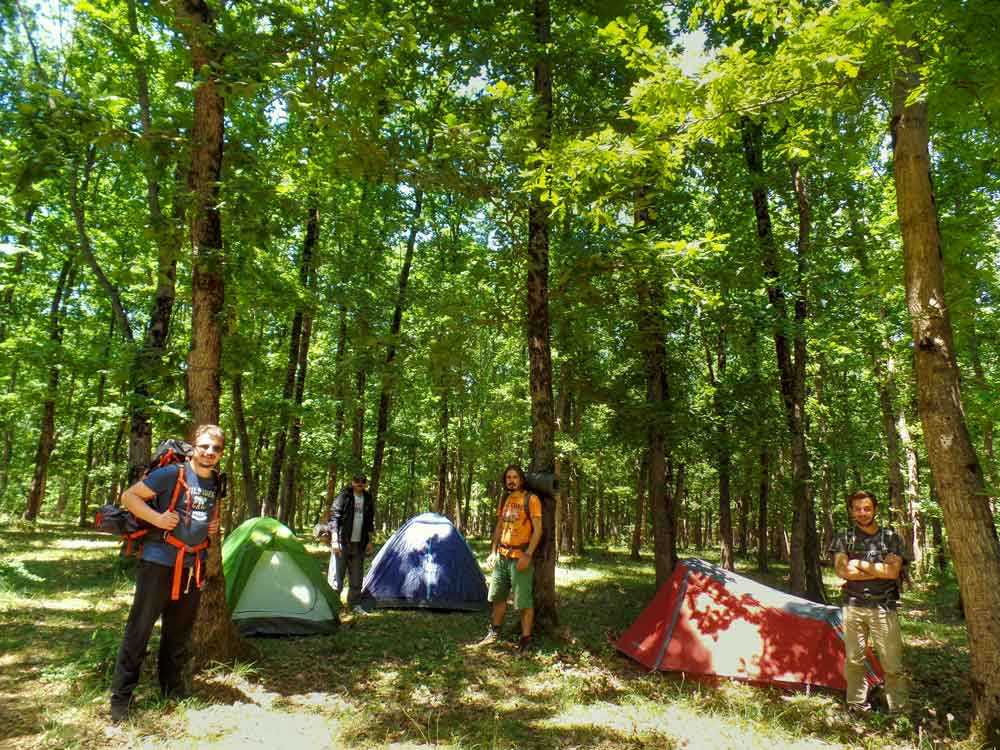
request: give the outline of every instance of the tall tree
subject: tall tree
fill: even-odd
[[[941,506],[962,598],[970,642],[972,694],[979,731],[988,745],[1000,744],[1000,683],[995,678],[1000,672],[1000,546],[980,465],[966,424],[947,297],[945,293],[937,209],[931,180],[929,148],[928,103],[921,90],[920,68],[923,63],[919,40],[903,35],[899,41],[899,61],[893,84],[891,130],[898,217],[903,241],[906,299],[911,321],[918,404],[933,481]]]
[[[788,317],[786,293],[779,264],[778,247],[773,234],[768,200],[762,148],[763,127],[745,117],[742,124],[744,157],[751,177],[751,191],[768,295],[775,318],[773,336],[779,372],[780,389],[788,428],[793,470],[793,520],[790,587],[793,591],[818,601],[824,601],[815,526],[815,516],[811,491],[811,473],[806,442],[805,388],[806,354],[805,336],[806,300],[802,289],[796,294],[794,305],[794,324]],[[798,279],[803,282],[805,257],[808,249],[810,228],[808,199],[798,169],[793,167],[793,182],[799,213],[799,234],[797,246]],[[788,329],[793,329],[792,346],[789,345]]]
[[[186,385],[189,410],[194,424],[218,424],[220,420],[222,329],[224,301],[224,262],[221,215],[219,210],[224,134],[224,102],[218,76],[223,67],[221,43],[217,37],[215,14],[205,0],[174,0],[177,23],[190,48],[194,80],[194,110],[191,134],[191,165],[189,176],[191,199],[192,287],[192,326]],[[239,652],[239,636],[228,615],[221,558],[221,536],[212,537],[207,559],[207,579],[192,636],[192,649],[197,659],[229,660]]]
[[[549,302],[549,241],[551,208],[547,199],[537,190],[531,194],[528,213],[527,334],[530,371],[530,387],[532,426],[530,471],[534,473],[555,473],[555,426]],[[549,0],[533,0],[534,35],[533,118],[533,135],[538,153],[545,154],[552,136],[553,104],[553,89],[551,55],[551,13]],[[555,517],[554,498],[546,498],[543,504],[543,526],[546,531],[541,546],[535,553],[534,577],[535,591],[534,595],[535,617],[540,627],[558,626],[555,585]]]

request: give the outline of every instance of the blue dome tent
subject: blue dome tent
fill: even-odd
[[[487,588],[485,578],[473,553],[463,536],[446,517],[433,513],[424,513],[405,522],[382,547],[374,559],[363,583],[362,602],[364,606],[478,611],[487,607]]]

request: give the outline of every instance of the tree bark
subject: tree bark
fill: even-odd
[[[551,206],[537,190],[530,197],[528,216],[527,313],[527,338],[530,368],[531,419],[532,423],[530,471],[536,473],[555,473],[555,429],[549,300],[549,243]],[[540,155],[548,150],[552,134],[553,108],[553,85],[550,55],[551,33],[550,0],[533,0],[534,34],[533,113],[535,146]],[[555,581],[556,553],[554,527],[555,519],[554,498],[542,497],[544,538],[534,557],[534,597],[535,621],[541,629],[553,629],[559,625]]]
[[[191,133],[191,167],[188,177],[192,203],[191,230],[192,256],[192,328],[186,385],[188,404],[194,425],[219,423],[220,385],[224,296],[224,262],[219,190],[223,153],[224,127],[224,104],[217,77],[223,63],[213,13],[205,0],[174,0],[177,24],[190,45],[195,85],[193,122]],[[200,666],[209,659],[225,662],[237,656],[240,650],[239,635],[230,619],[226,601],[221,556],[221,535],[214,534],[207,556],[207,582],[192,634],[192,653],[196,655],[194,666]]]
[[[219,424],[220,381],[224,295],[224,263],[219,191],[223,154],[224,126],[224,103],[217,78],[222,56],[217,42],[213,13],[205,0],[175,0],[177,22],[190,45],[195,83],[193,124],[191,134],[191,167],[188,177],[192,201],[191,232],[192,254],[192,331],[187,374],[188,403],[193,424]]]
[[[930,172],[927,100],[908,101],[920,88],[921,51],[904,40],[899,46],[900,64],[894,79],[891,128],[897,209],[903,242],[906,295],[913,337],[918,404],[930,466],[940,503],[964,606],[969,637],[975,734],[988,746],[1000,743],[1000,646],[1000,546],[981,470],[966,424],[942,268],[942,252]]]

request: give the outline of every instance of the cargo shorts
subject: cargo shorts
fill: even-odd
[[[518,559],[499,557],[492,573],[489,590],[488,599],[491,603],[505,601],[513,588],[514,607],[520,610],[533,608],[533,563],[523,572],[517,570]]]

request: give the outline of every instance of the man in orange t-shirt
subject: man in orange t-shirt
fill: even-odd
[[[515,607],[521,611],[521,636],[518,648],[523,651],[530,648],[533,619],[533,573],[532,556],[540,542],[542,534],[542,510],[539,498],[526,490],[524,473],[519,466],[512,464],[505,469],[503,482],[508,494],[501,503],[492,543],[492,557],[495,561],[490,586],[488,599],[493,604],[490,629],[481,642],[490,643],[497,641],[506,612],[508,594],[513,590]]]

